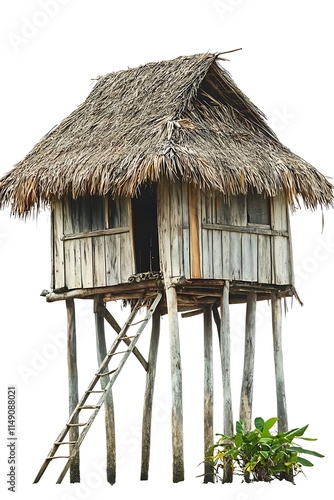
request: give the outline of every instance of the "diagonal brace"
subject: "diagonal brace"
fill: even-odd
[[[96,308],[96,312],[104,317],[104,318],[116,332],[118,335],[121,330],[120,326],[112,315],[109,311],[105,306],[101,304],[97,304]],[[134,347],[133,351],[132,351],[144,368],[147,373],[148,367],[148,363],[140,352],[137,347]],[[130,338],[125,335],[122,338],[122,339],[128,347],[131,342]]]

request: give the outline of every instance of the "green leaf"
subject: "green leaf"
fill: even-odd
[[[245,430],[243,421],[241,420],[236,422],[236,432],[241,434],[245,434]]]
[[[298,463],[305,466],[311,467],[314,465],[311,462],[301,457],[298,458]]]
[[[322,458],[325,456],[315,451],[305,449],[301,447],[295,446],[290,446],[292,447],[287,447],[286,450],[289,451],[306,454],[309,454],[318,457]]]
[[[260,455],[264,458],[267,459],[269,454],[268,452],[264,451],[260,451]]]
[[[237,433],[235,437],[234,442],[235,446],[239,448],[241,445],[243,441],[243,437],[241,433]]]
[[[264,422],[263,418],[259,417],[258,417],[254,419],[254,424],[256,428],[257,429],[259,429],[262,433],[264,426],[265,422]]]
[[[283,437],[289,438],[290,442],[294,437],[299,437],[303,435],[305,431],[308,427],[308,423],[307,425],[301,428],[296,428],[283,434],[285,436]]]
[[[268,445],[271,445],[272,443],[272,438],[263,437],[257,442],[266,444]]]
[[[278,419],[279,418],[274,417],[269,419],[264,423],[264,427],[268,430],[269,430],[274,426]]]

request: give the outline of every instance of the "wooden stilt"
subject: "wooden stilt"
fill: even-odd
[[[221,320],[220,315],[218,309],[216,305],[215,304],[212,308],[212,310],[214,321],[216,325],[218,334],[219,344],[220,342],[220,332]]]
[[[177,303],[177,294],[175,288],[169,279],[165,279],[166,296],[167,302],[169,324],[170,344],[171,375],[172,395],[172,437],[173,459],[173,482],[184,481],[184,462],[183,439],[183,412],[182,389],[182,377],[179,334]]]
[[[107,480],[110,484],[114,484],[116,480],[116,438],[115,431],[114,408],[112,391],[111,389],[105,401],[105,417],[106,439],[107,461],[106,468]],[[104,325],[104,318],[98,312],[98,305],[102,303],[102,299],[101,296],[97,296],[94,300],[95,326],[96,332],[96,341],[98,366],[100,366],[107,354]],[[104,389],[107,385],[109,381],[109,375],[101,377],[101,389]],[[108,367],[106,367],[106,371],[108,371]]]
[[[252,292],[248,294],[247,301],[246,317],[245,338],[244,365],[242,384],[240,402],[240,411],[239,415],[241,420],[243,420],[246,431],[250,431],[252,424],[252,413],[253,391],[254,364],[255,346],[255,332],[256,310],[256,293]]]
[[[273,341],[274,352],[275,372],[276,388],[277,406],[278,428],[278,432],[286,432],[288,429],[288,423],[287,412],[286,397],[284,375],[283,360],[282,337],[282,313],[281,300],[276,293],[272,293],[271,299],[272,309],[272,319]]]
[[[224,423],[224,434],[229,436],[233,435],[233,418],[232,403],[231,384],[230,351],[230,327],[229,304],[229,283],[227,280],[223,289],[223,294],[221,300],[221,318],[220,337],[221,341],[220,343],[222,368],[223,390]],[[233,474],[232,465],[229,460],[224,460],[224,468],[223,483],[232,482],[233,478]]]
[[[69,414],[71,415],[77,405],[79,400],[78,387],[77,355],[76,342],[76,332],[75,309],[74,299],[66,299],[67,323],[67,346],[68,368],[69,394]],[[80,482],[80,461],[79,450],[70,467],[70,483]],[[69,431],[69,441],[77,441],[79,434],[79,427],[72,427]],[[72,445],[69,445],[71,454]]]
[[[156,310],[152,318],[152,329],[149,354],[147,375],[146,378],[146,386],[144,400],[142,434],[142,446],[141,469],[141,480],[147,480],[148,478],[150,455],[151,433],[152,410],[155,378],[159,339],[160,335],[160,311]]]
[[[214,398],[213,389],[213,357],[212,334],[212,314],[210,306],[205,306],[204,309],[204,456],[207,456],[208,450],[214,441],[213,426],[213,402]],[[204,470],[204,483],[214,482],[213,466],[209,461],[205,461]]]

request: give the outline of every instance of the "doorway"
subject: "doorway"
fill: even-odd
[[[132,209],[133,231],[136,271],[136,273],[153,272],[158,272],[160,269],[157,217],[157,188],[156,184],[152,184],[141,189],[140,193],[137,197],[132,199]]]

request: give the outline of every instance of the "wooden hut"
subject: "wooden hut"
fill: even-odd
[[[79,481],[79,448],[101,406],[105,406],[107,443],[107,478],[113,484],[116,472],[112,386],[130,353],[136,355],[146,371],[147,382],[144,400],[141,479],[148,478],[152,404],[161,314],[169,314],[172,403],[173,482],[183,480],[182,381],[179,335],[179,311],[186,316],[203,313],[205,352],[204,409],[204,450],[213,442],[212,320],[216,322],[220,338],[224,408],[224,433],[233,433],[232,399],[230,381],[229,304],[247,302],[245,337],[245,359],[240,401],[240,418],[250,427],[252,407],[256,301],[271,299],[279,430],[287,430],[287,419],[281,341],[281,298],[295,294],[292,263],[289,207],[303,203],[307,208],[328,207],[333,204],[333,187],[321,173],[281,144],[266,122],[263,114],[238,88],[226,70],[221,67],[219,54],[207,53],[154,63],[100,77],[85,102],[44,137],[0,182],[0,205],[11,205],[13,214],[23,217],[45,206],[51,208],[52,264],[51,289],[44,292],[47,301],[65,300],[68,318],[69,394],[70,417],[51,449],[36,478],[37,482],[53,459],[64,455],[65,464],[59,478],[60,483],[70,467],[72,481]],[[74,299],[94,299],[99,369],[83,396],[79,398],[77,377]],[[122,328],[107,308],[108,301],[125,300],[132,305],[129,319]],[[152,316],[152,332],[149,359],[145,360],[134,344]],[[136,313],[143,305],[147,306],[147,314],[134,335],[127,335]],[[104,334],[104,319],[115,329],[117,336],[111,348],[107,350]],[[213,481],[212,470],[206,466],[205,481]],[[91,404],[88,399],[98,393],[100,398],[97,403]],[[114,368],[110,367],[117,353],[121,361]],[[85,411],[91,413],[87,421],[81,422]],[[119,351],[124,342],[128,348]]]

